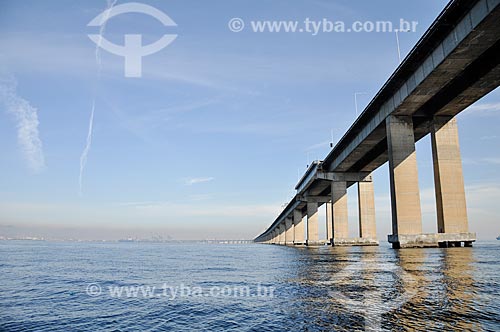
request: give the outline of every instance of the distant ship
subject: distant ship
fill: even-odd
[[[500,240],[500,235],[495,239]]]
[[[136,240],[132,238],[128,238],[126,239],[121,239],[117,241],[119,242],[136,242]]]

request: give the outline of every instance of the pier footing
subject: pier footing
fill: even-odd
[[[331,242],[332,247],[333,246],[377,246],[379,245],[379,241],[377,239],[373,238],[333,238]]]
[[[461,247],[463,242],[465,247],[472,247],[472,242],[476,241],[476,233],[435,233],[433,234],[402,235],[400,234],[392,235],[388,235],[388,240],[394,249],[405,248],[434,247]]]

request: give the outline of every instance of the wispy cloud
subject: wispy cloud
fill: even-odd
[[[494,140],[499,138],[500,136],[494,135],[486,135],[488,136],[484,136],[480,137],[480,140]]]
[[[4,104],[7,111],[15,117],[17,124],[17,130],[18,142],[28,163],[28,167],[35,173],[39,172],[45,168],[45,160],[43,152],[42,143],[39,137],[39,132],[38,127],[39,123],[37,109],[30,104],[30,102],[18,96],[16,90],[16,83],[14,79],[0,79],[0,103]]]
[[[498,157],[488,157],[484,158],[478,158],[474,159],[466,158],[463,159],[463,163],[467,165],[500,165],[500,158]]]
[[[79,195],[82,196],[83,194],[83,174],[85,167],[87,163],[88,155],[90,151],[92,142],[94,114],[95,112],[96,99],[95,95],[92,102],[91,115],[90,113],[89,125],[87,135],[86,144],[80,158],[79,186]],[[103,35],[105,31],[107,18],[106,16],[104,23],[100,26],[99,35],[99,40],[96,45],[95,52],[95,58],[97,66],[97,74],[99,80],[102,69],[101,52],[100,47],[103,39]],[[117,0],[107,0],[107,9],[112,8],[116,4]],[[108,10],[107,16],[109,16],[109,12]]]
[[[463,113],[468,116],[473,115],[487,115],[500,114],[500,113],[494,113],[500,111],[500,102],[496,103],[487,103],[475,104],[467,108]]]
[[[329,141],[326,141],[318,143],[307,147],[305,150],[307,151],[311,151],[319,149],[327,148],[331,142]]]
[[[185,184],[187,185],[191,185],[203,183],[210,182],[216,179],[213,177],[200,177],[198,178],[189,178],[185,180]]]
[[[279,211],[279,205],[275,204],[260,204],[238,205],[218,205],[208,204],[202,205],[189,203],[157,202],[145,202],[142,204],[132,204],[125,207],[133,209],[141,215],[150,217],[155,216],[200,217],[227,217],[232,218],[257,217],[267,221],[272,221]]]
[[[180,117],[181,114],[203,110],[219,102],[219,97],[208,99],[198,100],[185,103],[173,104],[150,110],[146,109],[139,113],[128,109],[122,105],[117,106],[118,102],[110,98],[110,96],[103,96],[102,99],[108,109],[112,111],[117,118],[118,125],[122,127],[136,137],[147,143],[153,144],[158,142],[155,136],[159,133],[164,133],[166,126]]]

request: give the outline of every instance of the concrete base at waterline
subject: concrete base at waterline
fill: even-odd
[[[466,248],[472,246],[472,242],[476,241],[476,233],[435,233],[433,234],[402,235],[397,234],[395,235],[388,235],[388,240],[392,245],[392,247],[396,249],[403,248],[436,247],[459,247],[463,244]]]
[[[323,246],[325,245],[325,241],[309,241],[307,239],[305,245],[308,246]]]
[[[379,245],[379,241],[377,239],[371,238],[335,238],[331,240],[330,244],[333,246],[377,246]]]

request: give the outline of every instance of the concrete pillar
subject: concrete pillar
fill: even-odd
[[[376,239],[376,229],[375,208],[374,191],[374,187],[373,182],[358,182],[358,195],[359,217],[359,236],[362,238],[371,238]]]
[[[274,229],[271,233],[271,242],[272,244],[276,244],[276,229]]]
[[[332,242],[334,237],[333,230],[333,214],[332,205],[331,203],[327,203],[325,204],[326,210],[326,237],[327,243],[331,244],[334,242]]]
[[[318,226],[318,203],[308,202],[307,205],[307,245],[312,245],[317,244],[319,243]]]
[[[389,154],[389,168],[391,193],[392,225],[393,233],[389,238],[389,242],[393,243],[393,247],[399,248],[401,244],[405,244],[404,235],[414,235],[422,233],[422,224],[417,164],[415,146],[413,123],[411,117],[405,117],[389,116],[386,120],[387,139]]]
[[[455,118],[451,119],[448,117],[435,117],[433,122],[431,134],[434,174],[438,229],[438,233],[464,233],[468,232],[468,223],[464,185],[458,135],[457,123]]]
[[[288,241],[287,237],[288,233],[287,234],[287,229],[286,218],[282,223],[283,240],[283,241],[282,245],[286,245],[287,241]]]
[[[294,226],[293,222],[292,217],[288,217],[285,219],[286,235],[286,244],[289,245],[293,245],[294,241],[294,229],[293,231]]]
[[[348,219],[347,196],[347,184],[345,181],[337,182],[335,181],[331,183],[332,202],[333,208],[333,232],[334,238],[343,239],[348,238]]]
[[[302,212],[299,210],[294,210],[293,216],[294,232],[294,244],[304,244],[305,242],[304,226],[305,222],[304,223]]]
[[[279,228],[279,243],[280,245],[284,245],[285,243],[285,234],[284,225],[282,224],[280,224],[278,230]]]

